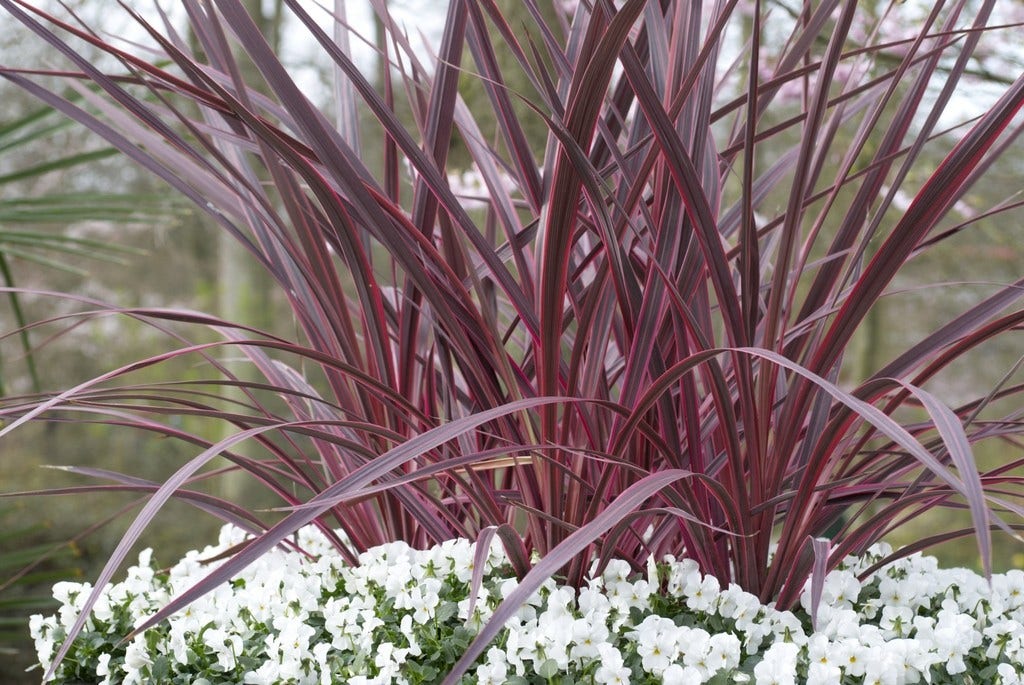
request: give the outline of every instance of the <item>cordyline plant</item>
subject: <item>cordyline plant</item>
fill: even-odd
[[[157,622],[212,588],[307,523],[345,530],[337,551],[354,562],[360,549],[400,538],[421,547],[456,536],[503,540],[523,580],[446,680],[454,683],[521,602],[549,575],[581,584],[593,559],[623,558],[640,567],[651,554],[692,557],[705,571],[788,608],[807,581],[935,506],[968,507],[985,569],[991,559],[991,531],[1022,513],[1012,459],[982,473],[971,449],[980,440],[1014,438],[1020,415],[981,419],[1021,389],[1007,379],[977,401],[951,408],[921,386],[978,346],[1021,326],[1024,279],[1000,288],[862,379],[843,379],[845,351],[905,263],[947,237],[973,228],[950,211],[1020,133],[1024,77],[1017,78],[982,116],[949,133],[938,128],[943,110],[966,79],[980,41],[1001,35],[988,26],[994,3],[938,2],[903,39],[886,32],[894,19],[842,0],[801,4],[625,0],[584,2],[554,24],[533,0],[512,20],[491,0],[452,0],[435,58],[414,51],[382,0],[371,2],[384,31],[382,83],[372,83],[304,2],[285,1],[298,26],[329,60],[338,84],[337,106],[320,110],[292,78],[238,0],[182,1],[194,40],[177,33],[164,16],[149,21],[124,5],[147,34],[154,50],[123,48],[72,18],[51,16],[21,0],[0,0],[4,13],[28,26],[71,64],[56,74],[83,94],[81,106],[29,72],[4,68],[3,76],[93,130],[187,198],[245,245],[287,298],[298,334],[287,337],[188,311],[116,310],[169,331],[182,323],[215,330],[220,342],[187,343],[54,394],[6,401],[4,435],[28,421],[76,413],[193,442],[200,452],[163,483],[80,469],[150,496],[96,583],[104,586],[162,504],[176,496],[254,532],[255,540],[155,617]],[[286,513],[275,522],[189,487],[220,454],[278,498]],[[205,361],[222,380],[140,387],[130,382],[135,371],[188,355]],[[460,140],[482,185],[473,199],[453,190],[452,139]],[[234,429],[220,441],[184,430],[172,415],[209,417]],[[459,85],[473,80],[489,100],[487,125],[461,99]],[[105,50],[120,66],[100,71],[76,52],[75,41]],[[224,347],[246,355],[259,381],[219,362]],[[955,136],[956,144],[934,168],[922,167],[922,152]],[[546,124],[544,148],[525,134],[527,118]],[[216,398],[218,386],[242,390],[229,410]]]

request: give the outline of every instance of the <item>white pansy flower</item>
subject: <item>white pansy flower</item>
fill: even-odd
[[[697,669],[688,666],[684,667],[677,664],[672,664],[662,673],[662,681],[663,685],[699,685],[705,681],[702,673]]]
[[[148,669],[153,664],[153,657],[148,651],[144,637],[140,635],[131,641],[126,649],[123,665],[125,675],[123,681],[126,685],[141,684],[149,680],[143,674],[144,669]]]
[[[825,685],[839,682],[841,678],[841,669],[832,651],[832,646],[828,638],[824,634],[818,633],[810,636],[807,645],[808,670],[807,685]]]
[[[280,668],[278,663],[269,659],[258,668],[245,674],[243,682],[248,685],[274,685],[278,682],[280,675]]]
[[[776,637],[776,641],[791,642],[800,645],[806,644],[807,638],[801,622],[792,612],[776,612],[773,617],[772,630]]]
[[[889,637],[903,637],[907,636],[913,623],[914,611],[907,606],[899,605],[883,606],[879,622],[879,626],[886,631]]]
[[[602,578],[605,584],[614,583],[626,583],[631,573],[631,567],[626,561],[616,559],[609,561],[602,575]]]
[[[417,623],[424,624],[431,620],[434,610],[440,603],[438,594],[442,584],[437,578],[427,578],[417,585],[408,607],[414,610],[413,618]]]
[[[820,600],[819,611],[842,609],[850,609],[857,600],[861,591],[861,584],[854,573],[848,570],[838,570],[830,573],[825,577]],[[801,605],[806,612],[810,612],[811,606],[811,584],[809,580],[804,588],[800,599]],[[823,615],[819,614],[819,620],[826,620]]]
[[[808,667],[806,685],[834,685],[841,682],[842,676],[842,672],[836,664],[816,662],[812,661]]]
[[[487,661],[477,669],[477,681],[478,685],[503,685],[507,681],[508,673],[508,664],[503,651],[497,647],[493,647],[487,652]]]
[[[700,582],[700,577],[699,568],[696,562],[690,559],[683,559],[671,564],[668,576],[667,585],[667,591],[674,596],[680,596],[684,595],[686,588],[692,584]]]
[[[742,590],[737,586],[732,585],[720,595],[718,611],[725,618],[732,619],[735,623],[738,630],[747,631],[757,620],[762,608],[757,596]]]
[[[759,653],[768,636],[772,634],[772,626],[771,622],[767,620],[750,623],[745,630],[745,649],[747,654],[751,655]]]
[[[373,661],[378,670],[378,675],[383,678],[389,679],[393,678],[399,674],[405,661],[408,650],[403,648],[398,648],[391,642],[382,642],[377,648],[373,658]]]
[[[871,656],[869,652],[861,642],[854,638],[846,638],[834,643],[833,650],[837,663],[846,675],[859,678],[864,675],[867,661]]]
[[[707,663],[712,673],[719,672],[727,672],[739,667],[742,653],[742,645],[738,637],[731,633],[716,633],[711,635],[708,644]]]
[[[796,685],[797,661],[799,653],[799,647],[792,643],[776,642],[769,647],[761,661],[755,666],[754,673],[756,685]]]
[[[594,682],[600,685],[629,685],[631,676],[631,670],[624,665],[624,660],[619,650],[609,644],[602,644],[599,649],[600,655],[599,666],[594,675]]]
[[[203,632],[202,636],[205,643],[213,652],[216,657],[218,664],[223,671],[231,671],[236,665],[237,657],[241,655],[243,644],[240,636],[219,628],[212,628]]]
[[[646,673],[667,683],[706,682],[717,676],[740,683],[739,667],[749,653],[757,664],[752,683],[804,682],[813,685],[849,680],[883,685],[926,682],[934,675],[979,682],[978,664],[997,669],[988,682],[1019,683],[1024,646],[1024,573],[994,574],[990,588],[979,575],[962,569],[940,570],[933,558],[915,555],[858,578],[879,557],[876,549],[861,559],[848,559],[825,579],[818,633],[806,634],[808,592],[806,587],[795,613],[780,611],[734,585],[722,589],[713,577],[701,575],[695,561],[670,558],[635,572],[625,561],[614,561],[579,589],[562,587],[549,578],[510,619],[470,678],[495,683],[557,669],[578,682],[624,685]],[[492,540],[472,616],[467,616],[474,546],[466,540],[450,541],[421,552],[398,542],[364,552],[361,567],[348,567],[331,549],[324,533],[310,526],[292,538],[304,553],[275,548],[232,579],[123,647],[120,638],[223,561],[209,561],[244,539],[244,534],[226,528],[220,545],[188,553],[165,574],[157,573],[147,551],[122,581],[106,587],[86,628],[88,639],[111,647],[107,651],[91,648],[94,682],[149,683],[157,666],[171,678],[197,683],[222,681],[258,684],[402,683],[413,664],[430,663],[418,636],[479,629],[517,585],[499,542]],[[92,587],[84,583],[59,583],[53,590],[60,604],[53,617],[34,616],[28,624],[41,664],[47,667],[68,623],[73,623]],[[663,578],[670,600],[657,598],[657,584]],[[662,617],[654,610],[665,605],[674,613]]]
[[[684,594],[686,598],[686,605],[691,609],[698,612],[711,613],[720,593],[720,584],[714,576],[708,575],[695,582],[688,583],[684,588]]]
[[[125,660],[125,665],[127,669],[136,670],[140,670],[149,666],[153,663],[153,658],[148,652],[146,644],[143,636],[138,636],[127,645]]]
[[[561,670],[568,667],[570,646],[572,640],[574,619],[565,609],[556,605],[554,609],[539,615],[537,626],[537,643],[539,647],[539,664],[551,658]]]
[[[581,613],[585,615],[600,616],[606,616],[611,610],[611,605],[606,595],[602,592],[600,581],[592,579],[589,583],[587,587],[581,588],[578,595],[578,606]]]
[[[314,645],[312,649],[312,653],[318,670],[320,674],[319,685],[333,685],[333,680],[328,662],[328,658],[331,647],[330,643],[321,642]]]
[[[30,637],[33,639],[35,650],[41,666],[45,670],[49,669],[56,647],[54,633],[57,623],[54,617],[44,617],[39,614],[31,616],[29,620]]]
[[[1024,571],[1017,569],[1012,569],[1003,574],[993,575],[992,582],[993,592],[1004,598],[1007,611],[1016,611],[1024,607]]]
[[[569,657],[580,660],[599,657],[599,646],[607,641],[609,637],[609,630],[603,621],[592,618],[580,618],[573,621],[572,626],[572,640],[573,646]]]
[[[636,629],[637,652],[641,657],[644,670],[654,675],[659,676],[676,660],[680,653],[679,632],[674,622],[669,619],[658,616],[648,616]]]
[[[820,631],[832,640],[849,639],[853,639],[858,637],[861,633],[863,629],[861,618],[856,611],[849,609],[839,609],[831,612],[824,626],[819,626]]]
[[[899,580],[889,577],[883,577],[880,581],[878,586],[879,596],[876,602],[879,607],[899,607],[916,608],[919,591],[918,583],[908,582],[904,579]]]
[[[982,635],[989,640],[989,646],[984,654],[991,659],[997,659],[1001,654],[1013,659],[1019,659],[1024,645],[1024,624],[1015,620],[1001,620],[985,628]]]
[[[677,640],[684,665],[694,669],[700,674],[702,681],[708,678],[716,669],[711,660],[711,635],[706,631],[700,628],[679,629],[677,633]]]
[[[104,678],[98,685],[111,685],[113,676],[114,674],[110,667],[111,653],[105,653],[98,656],[97,660],[96,675]]]
[[[997,670],[1002,685],[1021,685],[1024,681],[1021,677],[1020,672],[1020,667],[1005,663],[1000,663]]]

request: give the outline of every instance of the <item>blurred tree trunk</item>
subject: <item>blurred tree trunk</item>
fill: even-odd
[[[211,227],[216,237],[217,262],[216,291],[216,313],[226,321],[252,326],[264,330],[272,330],[274,326],[274,290],[271,278],[249,251],[226,231]],[[244,6],[274,50],[279,53],[283,24],[283,0],[274,0],[268,3],[257,0],[241,0]],[[219,495],[236,502],[244,496],[247,479],[244,473],[238,472],[223,476],[219,482]],[[243,81],[251,87],[260,90],[263,84],[262,76],[243,50],[236,45],[234,55]],[[227,368],[242,381],[256,381],[256,376],[241,350],[233,349],[228,351]],[[223,394],[228,401],[245,401],[244,396],[238,391],[226,389]],[[213,438],[225,438],[234,428],[228,424],[222,434]],[[200,50],[196,36],[190,31],[189,36],[194,48]],[[245,446],[235,446],[234,451],[245,453]]]
[[[228,321],[244,323],[263,329],[270,329],[273,323],[269,304],[272,292],[271,279],[246,250],[225,231],[218,231],[218,284],[217,293],[219,314]],[[268,12],[264,10],[264,3],[260,0],[243,0],[243,4],[254,19],[275,52],[279,52],[283,19],[283,0],[274,0]],[[236,51],[236,57],[243,80],[253,88],[263,83],[259,71],[244,52]]]

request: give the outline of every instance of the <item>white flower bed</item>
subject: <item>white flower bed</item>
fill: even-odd
[[[692,561],[670,559],[650,565],[644,578],[631,577],[628,565],[616,562],[579,592],[549,582],[518,613],[463,682],[484,684],[571,683],[752,683],[759,685],[846,683],[1024,683],[1024,571],[995,575],[991,587],[979,575],[963,569],[939,570],[935,559],[918,555],[885,568],[862,583],[856,576],[888,550],[876,549],[864,559],[850,560],[826,579],[816,634],[809,628],[807,591],[800,613],[778,611],[734,586],[722,589],[713,577],[702,577]],[[318,559],[278,550],[263,557],[241,575],[126,645],[117,644],[130,629],[212,568],[203,562],[244,539],[241,530],[224,527],[217,546],[188,553],[168,574],[155,571],[147,550],[121,583],[109,587],[57,674],[64,682],[225,684],[438,683],[497,605],[517,585],[498,542],[490,550],[481,596],[469,616],[469,588],[474,555],[471,543],[457,540],[423,552],[397,542],[367,552],[356,569],[344,564],[315,529],[300,531],[299,544]],[[53,594],[63,604],[55,617],[33,616],[31,629],[42,666],[46,668],[90,589],[89,584],[57,583]]]

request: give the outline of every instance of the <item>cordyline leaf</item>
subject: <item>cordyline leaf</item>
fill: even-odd
[[[423,145],[431,154],[437,169],[445,168],[454,126],[460,60],[462,55],[467,21],[466,3],[453,2],[448,5],[448,13],[442,38],[442,45],[426,115]],[[432,193],[423,176],[418,176],[415,183],[410,221],[425,235],[430,234],[437,218],[439,202],[437,196]],[[409,286],[403,296],[415,305],[403,308],[400,332],[400,355],[408,356],[405,350],[415,353],[420,333],[420,293]],[[454,248],[457,241],[446,228],[448,222],[441,222],[446,261],[453,269],[460,281],[465,270],[464,260]],[[401,392],[408,393],[413,385],[411,364],[401,369],[398,388]]]
[[[961,488],[948,478],[926,465],[927,470],[937,475],[967,500],[975,528],[978,532],[977,540],[981,559],[988,577],[991,572],[991,537],[988,531],[990,518],[1001,528],[1008,531],[1007,525],[986,506],[986,497],[964,425],[957,413],[943,404],[932,394],[915,385],[896,379],[876,379],[861,386],[856,393],[862,397],[878,395],[894,386],[904,388],[904,395],[915,396],[927,412],[938,432],[941,445],[949,454],[960,476]],[[808,472],[804,474],[790,506],[791,510],[814,513],[810,500],[817,495],[823,481],[835,466],[826,459],[818,459],[806,466]],[[913,489],[911,485],[899,482],[891,477],[880,481],[875,477],[863,487],[863,492],[879,493],[883,486],[907,494]],[[787,516],[781,537],[783,541],[794,540],[796,531],[804,531],[805,522],[801,516]],[[784,602],[794,598],[801,588],[791,583],[778,600]],[[892,399],[881,413],[885,415],[907,400],[905,396]],[[833,496],[851,495],[862,490],[858,487],[836,489]],[[871,434],[859,440],[849,453],[859,453]],[[928,376],[923,373],[917,382],[923,382]],[[789,552],[781,550],[783,557]]]
[[[470,24],[470,30],[467,36],[467,43],[480,70],[480,79],[499,119],[498,129],[512,153],[524,194],[534,213],[540,209],[541,182],[529,143],[513,108],[513,102],[509,95],[498,66],[494,46],[489,39],[487,27],[482,13],[476,2],[468,4]],[[491,161],[490,155],[474,154],[474,159]],[[524,289],[528,295],[532,294],[532,287]],[[503,194],[492,191],[492,197]]]
[[[347,193],[361,201],[354,207],[363,214],[366,225],[385,226],[389,223],[384,213],[369,197],[358,178],[358,171],[348,162],[356,157],[322,114],[314,108],[277,59],[263,35],[241,3],[231,0],[221,0],[216,3],[228,23],[248,52],[253,62],[281,100],[292,112],[295,125],[299,128],[305,140],[313,145],[320,160],[334,175],[335,179],[344,183]],[[356,278],[356,286],[362,290],[361,301],[366,304],[363,313],[369,317],[371,331],[386,331],[382,320],[383,310],[379,288],[373,288],[368,278]],[[387,378],[394,378],[391,355],[383,347],[386,336],[375,333],[368,336],[368,344],[373,350],[377,366]],[[325,202],[324,207],[331,207],[331,202]]]
[[[744,340],[754,340],[760,310],[761,260],[754,209],[755,205],[755,139],[757,125],[756,108],[748,107],[745,125],[742,195],[741,202],[735,206],[741,211],[739,248],[740,302],[744,316]],[[748,79],[748,97],[753,101],[757,102],[759,86],[762,20],[760,0],[755,0],[753,11],[753,24],[751,28],[751,60]]]
[[[152,493],[159,489],[159,483],[104,470],[79,467],[67,467],[55,466],[50,468],[92,477],[121,481],[122,485],[96,485],[74,486],[37,490],[0,493],[0,498],[28,498],[97,493],[121,492]],[[188,503],[205,512],[255,535],[265,530],[266,526],[250,512],[221,498],[195,491],[180,489],[174,497]]]
[[[336,114],[338,121],[338,128],[343,138],[351,147],[356,154],[360,154],[360,128],[354,87],[341,70],[336,68],[333,72]],[[340,51],[351,58],[351,52],[350,33],[355,34],[348,24],[347,5],[346,0],[335,0],[333,14],[335,19],[334,30],[334,37]]]
[[[901,547],[864,570],[861,575],[862,580],[900,559],[906,558],[940,544],[977,534],[972,527],[959,530],[930,535],[922,539],[913,541]],[[1024,524],[1014,524],[1009,527],[1016,532],[1016,537],[1020,539],[1024,538]]]
[[[770,350],[746,347],[713,349],[692,355],[674,365],[652,384],[646,393],[638,400],[617,441],[609,451],[615,453],[622,449],[633,427],[656,402],[658,397],[682,376],[693,372],[696,367],[723,353],[735,353],[762,358],[802,377],[825,392],[905,450],[925,468],[969,501],[982,487],[977,468],[969,468],[958,477],[924,447],[904,427],[882,411],[796,363]],[[944,422],[944,428],[954,443],[946,445],[950,452],[961,450],[958,460],[969,461],[971,456],[962,454],[962,443],[948,423]],[[979,550],[985,563],[990,563],[990,546],[985,544],[979,531]],[[987,516],[980,520],[987,524]]]
[[[448,475],[467,471],[473,473],[507,468],[528,463],[542,457],[542,452],[565,449],[553,446],[529,445],[518,445],[514,447],[500,447],[489,450],[445,457],[429,464],[420,465],[412,472],[392,477],[376,485],[367,485],[356,490],[325,496],[320,499],[280,508],[283,511],[296,511],[304,509],[315,509],[322,510],[344,504],[351,501],[395,489],[402,485],[427,481],[438,475]],[[471,491],[466,495],[472,498],[475,494]],[[301,428],[296,427],[295,432],[303,432]],[[377,456],[363,461],[367,463]]]
[[[844,179],[848,177],[857,156],[851,152],[863,150],[874,133],[891,97],[901,88],[908,91],[889,125],[875,155],[882,163],[870,166],[866,177],[857,185],[857,192],[829,248],[829,254],[840,254],[851,248],[861,231],[869,210],[886,182],[889,168],[896,160],[895,151],[899,150],[906,133],[916,121],[917,110],[943,52],[939,48],[923,56],[924,60],[912,85],[908,89],[903,77],[917,59],[917,49],[923,42],[928,29],[937,18],[938,5],[928,17],[905,57],[890,78],[885,92],[873,103],[869,117],[862,124],[842,172]],[[840,274],[842,262],[834,261],[824,265],[814,279],[798,319],[823,306]],[[862,238],[862,243],[867,243],[875,232],[901,184],[890,181],[891,189],[875,211],[874,219]],[[899,174],[902,178],[917,159],[931,131],[931,126],[926,126],[917,136],[912,147],[908,151]],[[819,214],[819,224],[829,216],[831,204]],[[844,184],[836,184],[832,197],[836,195]],[[952,13],[947,22],[955,21],[957,13]]]
[[[78,618],[68,631],[67,636],[54,658],[54,662],[43,680],[50,678],[89,618],[93,607],[105,588],[132,548],[156,514],[171,497],[179,496],[180,488],[191,479],[196,472],[210,461],[237,444],[267,432],[308,425],[316,425],[317,422],[291,422],[287,424],[273,424],[243,431],[222,440],[191,460],[168,478],[159,486],[126,531],[116,548],[111,554],[96,581],[96,587],[83,604]],[[174,610],[170,610],[157,615],[154,620],[135,631],[132,636],[167,617]],[[284,533],[268,549],[279,544],[288,533]],[[263,534],[268,535],[279,525]]]
[[[985,500],[985,494],[973,455],[970,443],[959,417],[948,407],[939,401],[934,395],[908,383],[899,383],[920,400],[931,418],[942,439],[943,444],[962,478],[963,488],[962,494],[967,501],[976,534],[985,577],[991,581],[991,568],[992,542],[989,524],[990,512]]]
[[[202,355],[208,351],[230,346],[245,349],[271,377],[280,363],[254,350],[261,348],[282,351],[335,370],[375,395],[393,404],[408,419],[425,426],[429,421],[416,407],[385,384],[357,368],[321,351],[277,338],[255,328],[229,323],[217,317],[185,309],[137,308],[118,308],[88,297],[34,289],[15,288],[12,292],[64,299],[98,308],[94,310],[58,316],[33,324],[37,326],[64,320],[87,318],[91,316],[119,314],[143,321],[176,339],[170,332],[158,326],[153,320],[198,324],[219,332],[228,340],[197,345],[187,344],[178,350],[129,364],[102,376],[91,380],[33,406],[33,411],[17,417],[16,422],[3,427],[0,436],[73,398],[79,398],[88,389],[138,369],[159,364],[175,357],[198,353]],[[296,394],[280,383],[275,386],[261,386],[288,397]],[[256,334],[262,338],[245,338],[241,333]],[[260,389],[260,384],[248,383],[241,385]],[[206,357],[214,366],[223,370],[212,358]],[[3,335],[0,339],[20,333],[16,331]],[[8,292],[7,288],[0,288],[0,293]],[[222,381],[227,386],[231,381]]]
[[[316,495],[299,510],[291,513],[249,544],[233,558],[172,600],[162,609],[133,631],[132,635],[139,634],[231,578],[295,531],[318,518],[330,505],[320,504],[325,500],[355,491],[388,474],[396,468],[461,435],[499,418],[548,404],[581,401],[557,397],[524,399],[457,419],[414,437],[359,468]],[[251,437],[268,431],[308,424],[304,422],[289,422],[274,426],[260,427],[244,431],[223,440],[196,457],[167,480],[125,535],[111,559],[119,565],[149,519],[177,487],[194,472],[221,452]],[[97,580],[97,588],[104,587],[113,571]],[[82,626],[78,625],[68,635],[76,635]],[[84,617],[91,606],[82,609]],[[70,639],[63,646],[70,647]]]
[[[811,540],[813,555],[813,566],[811,575],[810,610],[813,630],[818,632],[818,611],[823,592],[825,576],[828,570],[827,566],[831,544],[827,539],[816,538]]]
[[[566,279],[581,183],[577,169],[564,149],[560,149],[555,163],[549,204],[545,209],[538,258],[539,278],[537,298],[540,315],[538,390],[541,395],[556,395],[559,391],[559,342],[563,333],[563,303],[567,288]],[[630,28],[645,4],[642,0],[628,0],[621,10],[616,12],[604,30],[598,17],[592,17],[583,51],[591,51],[591,59],[575,72],[565,116],[565,126],[577,145],[584,150],[588,148],[600,110],[603,96],[622,45],[628,37]],[[544,435],[555,437],[553,412],[549,409],[542,413],[545,424]]]
[[[535,310],[525,299],[521,288],[476,227],[459,200],[450,190],[447,180],[430,160],[365,77],[354,63],[342,52],[319,26],[316,21],[293,0],[285,0],[296,16],[316,39],[319,44],[351,81],[368,106],[384,127],[393,142],[397,144],[414,169],[428,184],[432,192],[438,196],[445,209],[458,224],[489,268],[489,272],[514,304],[525,325],[534,332],[540,328]],[[287,96],[300,98],[305,102],[304,97],[293,84],[286,92]],[[331,129],[315,131],[313,140],[317,141],[316,135],[330,135]],[[328,149],[329,154],[338,154],[336,150]],[[282,79],[288,79],[287,74],[282,74]],[[332,162],[329,156],[324,162]]]
[[[637,536],[637,528],[633,526],[634,521],[641,519],[650,519],[652,514],[662,514],[681,520],[728,537],[739,537],[738,533],[728,529],[719,527],[709,523],[681,508],[665,506],[634,511],[623,516],[610,530],[603,534],[598,562],[594,571],[595,576],[601,574],[613,558],[618,542],[625,534],[630,533]],[[694,473],[691,477],[696,480],[714,483],[704,475]],[[665,492],[662,496],[668,499],[673,499],[674,493]]]
[[[225,343],[209,343],[194,346],[187,350],[176,350],[158,355],[123,366],[83,382],[45,400],[0,429],[0,437],[5,436],[15,429],[67,401],[83,391],[109,380],[146,367],[153,366],[187,352],[199,352],[223,345]]]
[[[230,448],[248,439],[267,432],[282,429],[284,425],[270,425],[242,431],[222,440],[191,460],[164,481],[150,498],[127,530],[107,561],[96,580],[95,587],[81,607],[81,613],[68,631],[67,636],[54,657],[54,661],[44,677],[44,681],[52,678],[59,663],[66,655],[74,640],[82,630],[102,592],[109,582],[145,529],[163,506],[199,469]],[[152,621],[132,635],[158,622]],[[159,617],[161,621],[173,611]]]
[[[964,193],[962,181],[970,175],[1024,105],[1024,75],[1021,75],[996,103],[946,157],[915,197],[911,205],[867,266],[846,299],[808,368],[817,372],[832,366],[869,309],[916,246]]]
[[[796,289],[796,282],[790,282],[792,274],[790,266],[795,257],[806,199],[813,189],[816,178],[814,173],[819,167],[815,160],[823,153],[818,143],[819,133],[824,124],[829,94],[847,35],[852,25],[857,2],[847,2],[842,9],[835,30],[829,35],[829,44],[817,75],[811,102],[804,121],[799,156],[794,167],[794,177],[781,231],[781,241],[777,253],[764,321],[763,345],[779,351],[783,349],[783,337],[786,327],[786,318],[792,296]],[[770,403],[771,382],[762,384],[758,399],[763,404]]]
[[[526,576],[530,569],[529,556],[521,538],[514,528],[506,523],[499,526],[489,526],[482,530],[476,541],[474,560],[474,567],[471,580],[469,600],[467,615],[472,616],[483,580],[492,539],[497,536],[502,542],[517,577],[522,578]]]
[[[963,338],[965,333],[977,330],[999,312],[1024,297],[1024,277],[1002,288],[997,292],[984,300],[974,305],[958,316],[946,323],[904,352],[877,372],[872,378],[899,378],[924,361],[933,357],[934,353]]]

